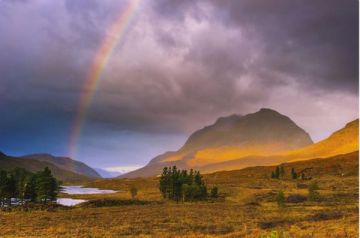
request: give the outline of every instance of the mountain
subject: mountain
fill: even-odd
[[[335,132],[327,138],[317,143],[298,149],[289,151],[271,156],[249,156],[223,162],[208,165],[198,168],[205,172],[211,172],[221,170],[230,170],[239,169],[252,166],[261,165],[272,165],[285,162],[306,160],[316,158],[325,158],[342,154],[350,153],[359,150],[359,120],[358,119],[349,123],[343,128]]]
[[[310,145],[306,147],[286,153],[284,155],[293,159],[291,160],[302,160],[312,158],[323,158],[340,154],[343,154],[359,150],[359,119],[357,119],[351,122],[350,122],[343,128],[335,132],[326,139],[315,144]]]
[[[164,166],[176,165],[181,168],[195,168],[199,169],[214,164],[232,160],[251,156],[262,157],[272,156],[313,144],[309,135],[289,118],[271,109],[261,109],[260,111],[243,116],[235,115],[220,118],[212,125],[206,127],[193,133],[182,147],[178,151],[172,152],[167,152],[154,158],[149,164],[142,168],[121,176],[122,177],[128,177],[149,176],[159,174]]]
[[[123,173],[117,172],[109,171],[105,169],[99,168],[93,168],[95,169],[97,173],[101,175],[101,177],[106,178],[111,178],[116,177],[121,175]]]
[[[26,155],[19,158],[36,160],[38,161],[50,163],[64,170],[70,171],[75,173],[89,177],[100,178],[101,176],[94,169],[83,163],[69,158],[67,157],[63,157],[53,156],[49,154],[33,154],[29,155]]]
[[[27,159],[16,157],[9,156],[5,154],[0,152],[0,169],[8,170],[11,169],[18,167],[19,168],[23,168],[31,172],[36,172],[42,170],[46,167],[48,167],[56,178],[62,181],[80,181],[89,180],[89,177],[82,175],[60,168],[53,164],[45,161],[40,161],[32,159]]]

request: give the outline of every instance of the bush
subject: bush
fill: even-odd
[[[214,198],[218,198],[218,188],[219,187],[215,186],[211,189],[211,193],[210,191],[211,195],[211,197]]]
[[[131,186],[130,188],[130,192],[132,199],[135,199],[137,195],[138,191],[138,190],[135,186]]]
[[[319,189],[318,185],[316,181],[312,181],[314,182],[311,182],[308,188],[308,197],[309,201],[318,201],[320,199],[320,195],[318,191],[317,190]]]
[[[280,192],[277,194],[276,200],[279,207],[281,208],[285,206],[285,197],[283,192],[282,191],[278,191]]]

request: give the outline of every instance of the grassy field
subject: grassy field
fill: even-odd
[[[220,172],[204,176],[209,188],[215,185],[219,186],[223,198],[213,201],[206,201],[191,203],[178,203],[163,200],[159,192],[157,178],[99,180],[88,183],[87,186],[119,190],[116,194],[96,195],[75,195],[71,197],[109,201],[106,203],[99,201],[97,207],[87,204],[72,208],[56,208],[49,211],[4,211],[0,212],[0,237],[182,237],[270,237],[271,232],[279,234],[272,237],[358,237],[358,157],[357,153],[324,160],[304,161],[284,165],[286,175],[284,179],[279,180],[269,178],[274,167],[257,167],[236,171]],[[298,203],[285,202],[285,208],[279,208],[276,202],[276,196],[279,190],[284,191],[286,197],[296,194],[307,196],[307,185],[315,180],[319,183],[320,200],[316,202],[305,201]],[[291,180],[289,174],[292,167],[298,170],[307,167],[312,167],[312,180]],[[132,200],[128,188],[132,185],[139,189],[138,198],[140,202]]]

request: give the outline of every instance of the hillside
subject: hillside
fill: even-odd
[[[172,152],[167,152],[153,159],[145,167],[122,176],[123,177],[128,177],[149,176],[158,174],[164,166],[173,165],[183,168],[199,168],[213,165],[214,164],[250,156],[255,157],[272,156],[280,153],[310,145],[313,143],[309,135],[289,118],[271,109],[261,109],[260,111],[250,114],[244,116],[232,115],[228,117],[219,118],[214,124],[206,127],[193,133],[186,142],[178,151]]]
[[[34,154],[30,155],[26,155],[19,158],[28,159],[30,159],[45,162],[50,163],[58,167],[59,168],[69,171],[82,175],[89,177],[99,178],[101,177],[94,169],[83,163],[66,157],[63,157],[53,156],[49,154]]]
[[[320,158],[328,157],[334,155],[347,153],[359,150],[359,119],[353,121],[348,123],[345,127],[335,132],[330,136],[326,139],[315,144],[313,144],[303,148],[286,153],[284,155],[291,158],[293,160],[300,160],[319,157]]]
[[[83,181],[89,180],[89,177],[65,170],[58,167],[51,163],[30,159],[26,159],[16,157],[8,156],[0,152],[0,168],[6,170],[12,169],[17,167],[19,168],[23,168],[31,172],[36,172],[41,170],[47,167],[51,170],[53,175],[58,179],[62,181],[76,181],[85,180]]]
[[[359,172],[359,151],[355,151],[355,152],[333,156],[325,158],[319,158],[294,162],[290,162],[282,163],[281,166],[283,166],[285,170],[285,176],[290,179],[290,173],[292,167],[297,171],[301,171],[306,168],[312,168],[308,174],[308,175],[314,178],[319,178],[325,176],[337,176],[341,177],[352,176],[358,176]],[[215,172],[210,174],[205,175],[206,179],[211,181],[216,179],[217,183],[230,183],[235,182],[240,179],[246,178],[257,179],[263,179],[270,178],[272,170],[274,172],[276,165],[272,166],[261,166],[249,167],[242,169],[238,170],[224,171]]]
[[[312,168],[307,174],[308,175],[315,179],[324,178],[331,176],[340,178],[351,177],[357,177],[359,173],[359,151],[355,151],[355,152],[333,156],[325,158],[318,158],[307,160],[292,162],[281,163],[282,168],[284,166],[285,174],[284,180],[291,180],[290,172],[293,167],[298,172],[306,168]],[[275,179],[271,179],[271,173],[279,164],[269,166],[261,166],[247,167],[242,169],[226,171],[221,171],[205,174],[203,175],[207,183],[220,185],[225,184],[238,185],[242,183],[256,184],[257,182],[262,180],[279,182]],[[158,177],[147,177],[149,178],[123,179],[115,178],[111,179],[91,181],[87,186],[91,186],[106,189],[123,190],[128,188],[132,183],[136,183],[137,187],[143,190],[148,189],[153,186],[155,190],[158,190]],[[302,181],[300,177],[298,181]]]
[[[197,168],[204,172],[212,172],[220,170],[230,170],[239,169],[252,166],[261,165],[272,165],[285,162],[311,159],[316,158],[325,158],[337,155],[350,153],[359,150],[358,134],[359,122],[358,119],[349,123],[343,128],[335,132],[327,138],[319,142],[302,148],[271,156],[248,156],[233,160],[212,164],[200,167]]]

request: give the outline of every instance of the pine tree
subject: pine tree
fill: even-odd
[[[9,181],[7,171],[0,170],[0,206],[3,207],[7,203],[7,199],[8,199],[10,195],[9,192]]]
[[[280,173],[280,169],[278,165],[275,170],[275,176],[273,176],[277,179],[279,179]]]
[[[160,185],[159,187],[162,194],[163,198],[166,198],[167,196],[167,190],[168,176],[167,178],[168,173],[168,169],[169,168],[165,167],[164,166],[163,171],[160,178]]]
[[[296,172],[294,168],[292,168],[291,171],[291,175],[292,179],[297,179],[297,177],[298,177]]]
[[[184,201],[191,200],[189,201],[195,200],[204,199],[208,196],[207,192],[207,188],[205,184],[199,171],[193,171],[192,168],[188,174],[188,170],[178,170],[175,165],[172,167],[164,168],[160,178],[159,185],[159,189],[162,194],[164,198],[174,200],[178,202],[181,200]]]
[[[283,166],[279,166],[279,177],[283,177],[285,173],[284,167]]]
[[[24,186],[24,199],[28,199],[32,202],[36,202],[37,198],[36,189],[36,177],[38,177],[34,174],[31,174],[31,175],[27,177]]]
[[[49,168],[45,167],[46,168],[42,171],[37,173],[36,180],[36,190],[37,198],[40,202],[44,202],[45,204],[49,201],[52,201],[56,199],[57,194],[59,190],[59,186],[57,180],[53,177]]]

